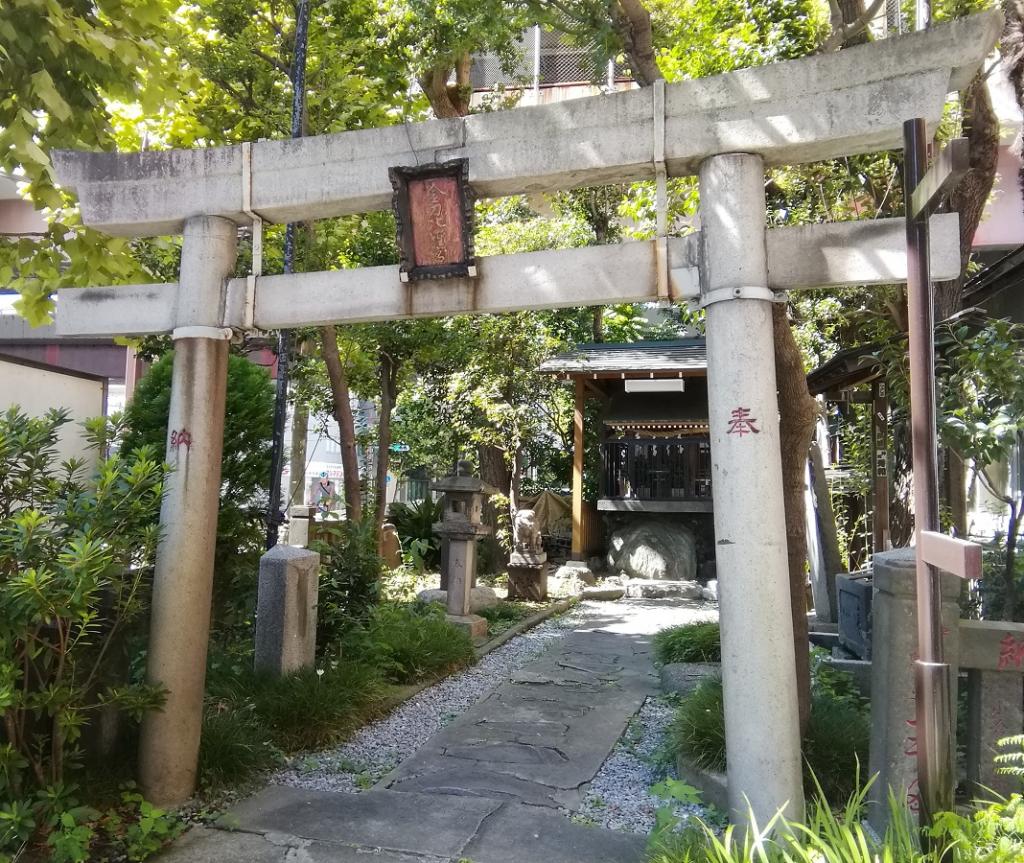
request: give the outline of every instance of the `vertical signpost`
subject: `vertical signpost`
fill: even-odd
[[[906,213],[910,388],[915,520],[918,657],[915,664],[918,774],[921,825],[930,824],[935,813],[953,809],[954,776],[950,669],[943,656],[939,568],[966,578],[981,577],[981,546],[940,534],[938,498],[936,410],[934,378],[934,305],[930,279],[928,217],[969,168],[967,139],[952,140],[926,174],[928,146],[925,119],[917,118],[904,122],[904,174]]]

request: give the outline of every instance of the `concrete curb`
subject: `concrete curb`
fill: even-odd
[[[705,770],[694,765],[681,754],[677,753],[676,760],[676,768],[679,779],[701,790],[703,802],[712,804],[723,812],[729,812],[728,787],[725,774]]]
[[[533,628],[556,614],[564,613],[580,601],[580,597],[574,596],[557,601],[547,608],[516,623],[497,636],[484,643],[475,650],[478,660],[515,637]]]

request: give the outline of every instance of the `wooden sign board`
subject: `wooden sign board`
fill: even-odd
[[[460,159],[442,163],[435,163],[414,167],[393,167],[388,170],[394,191],[393,206],[397,227],[397,239],[400,255],[400,277],[402,281],[472,276],[477,275],[473,250],[473,195],[468,183],[468,159]]]

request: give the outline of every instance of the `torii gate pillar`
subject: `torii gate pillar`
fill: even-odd
[[[153,587],[147,680],[168,692],[163,710],[146,712],[141,734],[139,776],[144,796],[158,805],[177,805],[192,796],[196,782],[211,607],[214,551],[219,500],[230,330],[220,327],[225,281],[233,272],[237,248],[237,227],[231,220],[201,215],[185,222],[176,315],[175,348],[165,461],[173,467],[165,482]]]
[[[701,164],[699,178],[704,246],[701,301],[706,310],[709,407],[717,567],[720,583],[720,609],[729,801],[733,823],[749,823],[751,813],[761,828],[780,810],[793,819],[803,818],[803,798],[798,703],[787,556],[772,318],[773,293],[768,288],[763,160],[758,155],[732,154],[710,157]]]

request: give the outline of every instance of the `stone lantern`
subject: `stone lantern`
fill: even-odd
[[[472,463],[460,460],[455,475],[444,478],[432,484],[432,490],[444,492],[442,521],[433,526],[434,533],[447,542],[449,551],[444,564],[446,570],[443,574],[447,589],[447,613],[452,622],[469,630],[472,637],[486,635],[487,620],[470,613],[471,590],[476,568],[476,539],[491,533],[491,528],[482,523],[484,498],[497,491],[473,475]]]

